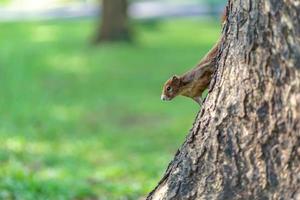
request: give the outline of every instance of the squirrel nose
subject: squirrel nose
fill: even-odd
[[[165,101],[167,99],[165,95],[161,95],[161,100]]]
[[[161,94],[161,100],[165,101],[169,101],[170,99],[170,98],[163,94],[162,96]]]

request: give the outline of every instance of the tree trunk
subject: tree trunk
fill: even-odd
[[[209,89],[209,93],[186,140],[169,166],[164,176],[155,189],[149,195],[147,199],[155,200],[174,199],[182,200],[189,199],[234,199],[269,199],[296,200],[300,199],[300,38],[300,4],[298,0],[229,0],[227,8],[227,21],[223,28],[222,43],[218,58],[218,65]]]
[[[95,39],[95,43],[98,43],[102,41],[126,41],[130,40],[130,34],[128,20],[128,15],[127,11],[128,5],[127,0],[102,0],[102,11],[101,22],[102,26],[100,27],[99,32],[96,37]]]

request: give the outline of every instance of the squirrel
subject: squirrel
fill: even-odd
[[[161,96],[161,100],[168,101],[172,100],[176,96],[180,95],[192,98],[194,100],[201,106],[202,104],[202,100],[201,96],[204,90],[208,87],[215,69],[216,63],[216,59],[218,52],[222,39],[220,39],[205,56],[196,67],[191,70],[180,76],[174,75],[168,80],[166,82],[163,87],[162,95]],[[221,22],[223,25],[227,17],[226,8],[221,18]]]
[[[161,97],[162,100],[166,101],[170,101],[175,97],[179,95],[189,97],[196,101],[201,106],[202,102],[201,96],[203,92],[208,86],[210,82],[213,73],[215,69],[216,61],[216,57],[218,52],[220,41],[217,42],[217,43],[201,61],[195,68],[191,70],[180,76],[174,75],[168,80],[166,82],[163,87],[163,91]]]

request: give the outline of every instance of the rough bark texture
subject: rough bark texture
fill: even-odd
[[[156,188],[148,196],[147,200],[174,199],[182,200],[189,199],[269,199],[296,200],[300,199],[300,2],[296,0],[229,0],[227,10],[228,17],[223,29],[223,40],[218,59],[218,68],[211,83],[208,95],[202,109],[199,113],[191,130],[184,143],[169,166],[164,176]]]
[[[102,41],[126,41],[130,40],[130,34],[128,20],[128,12],[127,14],[128,5],[127,0],[102,0],[102,7],[101,26],[99,30],[100,30],[95,39],[95,43],[98,43]]]

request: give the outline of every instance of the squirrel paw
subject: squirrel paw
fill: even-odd
[[[192,99],[197,102],[201,107],[202,105],[203,99],[201,98],[203,97],[196,97]]]

